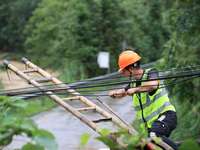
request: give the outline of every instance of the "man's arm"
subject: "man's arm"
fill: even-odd
[[[155,89],[157,89],[159,82],[159,80],[152,80],[154,81],[149,81],[142,85],[143,86],[134,87],[136,88],[131,88],[127,90],[126,94],[131,96],[135,93],[146,92],[148,91],[149,92]],[[156,78],[152,78],[150,79],[154,79]]]

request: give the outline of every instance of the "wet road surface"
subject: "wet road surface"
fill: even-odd
[[[94,138],[100,135],[94,131],[89,127],[82,122],[62,107],[58,106],[49,111],[46,111],[42,113],[36,115],[31,118],[38,124],[38,128],[44,129],[52,133],[55,137],[58,144],[59,145],[58,150],[74,150],[79,149],[79,143],[81,139],[82,134],[86,133],[89,134],[91,133],[92,135],[85,147],[84,149],[91,150],[97,150],[102,148],[106,148],[108,147],[101,142]],[[126,121],[131,124],[136,118],[136,114],[134,110],[132,101],[132,97],[128,96],[121,99],[112,99],[108,97],[100,97],[100,99],[104,102]],[[16,136],[11,144],[3,149],[4,150],[12,150],[17,148],[21,148],[25,143],[30,140],[24,135],[20,136]],[[90,100],[105,110],[113,115],[110,111],[94,98],[87,97]],[[75,101],[67,103],[74,107],[79,108],[86,107],[77,101]],[[88,115],[88,116],[91,120],[99,118],[98,113],[94,112],[91,111]],[[99,117],[102,118],[104,117]]]

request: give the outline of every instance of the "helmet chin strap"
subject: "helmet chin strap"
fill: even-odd
[[[129,79],[132,80],[132,72],[130,72],[130,74]]]
[[[133,76],[132,78],[132,73],[128,68],[128,70],[130,73],[129,79],[132,80]],[[133,68],[138,66],[138,62],[137,62],[133,64]]]
[[[130,72],[129,79],[132,80],[132,72],[128,69],[126,69]]]

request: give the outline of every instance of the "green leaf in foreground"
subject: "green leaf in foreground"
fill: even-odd
[[[83,134],[81,138],[81,140],[79,144],[81,147],[86,145],[86,144],[90,138],[92,134]]]
[[[45,147],[49,150],[57,150],[58,146],[54,139],[51,138],[47,136],[36,136],[34,139],[37,144],[41,146]]]
[[[189,141],[185,143],[184,143],[180,146],[178,150],[190,150],[188,149],[195,150],[200,150],[200,147],[196,141]]]
[[[44,148],[36,145],[30,144],[32,143],[28,143],[22,147],[22,150],[44,150]]]

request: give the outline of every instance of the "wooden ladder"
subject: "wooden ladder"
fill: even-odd
[[[130,134],[137,134],[137,131],[132,127],[129,124],[125,123],[109,113],[97,105],[95,104],[85,97],[80,95],[79,93],[74,90],[69,88],[68,86],[57,79],[53,76],[48,73],[32,63],[28,60],[26,58],[21,58],[23,59],[21,61],[25,64],[28,69],[29,70],[20,70],[6,60],[3,62],[6,67],[12,71],[17,75],[27,81],[27,82],[35,87],[45,95],[46,95],[52,99],[64,108],[73,115],[79,119],[95,131],[101,135],[102,135],[102,129],[96,123],[108,121],[125,130]],[[44,82],[52,82],[60,88],[73,95],[73,97],[67,98],[61,98],[51,91],[49,91],[46,87],[39,84]],[[90,111],[93,110],[98,113],[105,118],[101,119],[95,120],[92,120],[88,119],[85,115],[83,115],[82,111]],[[76,109],[67,103],[67,101],[75,101],[73,100],[78,100],[88,106],[90,106],[86,108],[82,108]],[[34,79],[27,75],[29,73],[34,73],[32,72],[40,74],[42,77],[42,79]],[[115,137],[113,133],[116,133],[114,132],[109,132],[107,136],[108,137],[114,141],[120,143]]]

